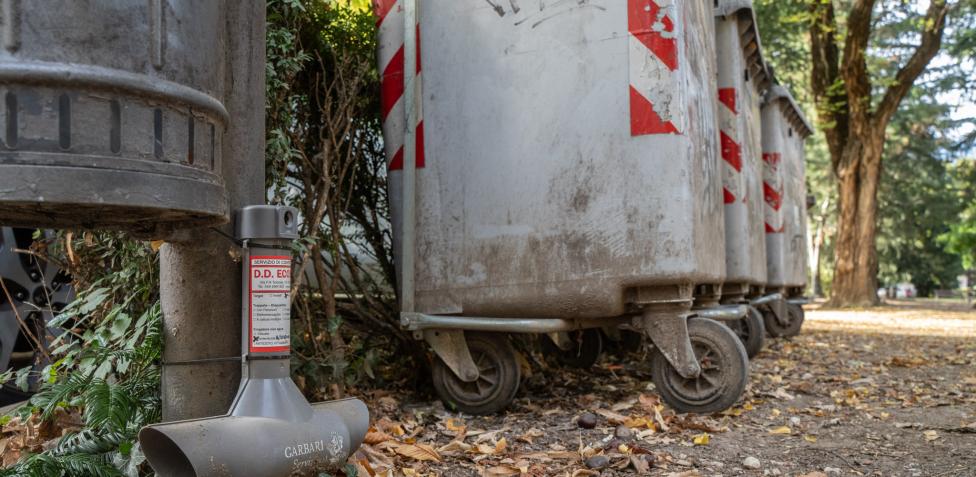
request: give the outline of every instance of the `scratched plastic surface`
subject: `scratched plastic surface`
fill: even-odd
[[[690,297],[690,284],[721,282],[725,275],[724,226],[717,127],[713,13],[709,2],[649,0],[589,0],[572,2],[446,0],[421,2],[419,17],[422,49],[423,168],[417,170],[417,303],[419,312],[504,317],[609,317],[625,313],[634,289],[653,288],[674,299]],[[402,40],[402,28],[396,29],[398,1],[380,24],[381,70]],[[395,161],[402,140],[399,107],[387,96],[392,112],[385,124],[389,160]],[[400,231],[400,173],[394,163],[391,180],[395,233]]]

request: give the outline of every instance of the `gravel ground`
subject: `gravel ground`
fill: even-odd
[[[634,354],[625,359],[605,357],[594,368],[583,371],[546,365],[542,356],[529,354],[523,366],[524,380],[518,399],[509,411],[498,416],[478,417],[448,412],[438,403],[416,398],[395,399],[390,391],[376,391],[368,395],[375,421],[367,443],[350,461],[349,474],[389,476],[612,476],[635,475],[686,476],[976,476],[976,312],[957,302],[898,302],[872,309],[830,310],[810,305],[802,334],[790,340],[769,340],[766,349],[750,363],[751,377],[744,397],[728,412],[710,416],[678,415],[660,403],[650,379],[646,355]],[[594,422],[591,430],[577,425],[582,415]]]

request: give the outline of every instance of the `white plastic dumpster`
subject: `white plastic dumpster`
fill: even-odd
[[[763,142],[765,221],[768,278],[766,288],[767,292],[777,291],[788,300],[781,306],[772,306],[767,314],[766,324],[769,334],[790,336],[799,332],[802,321],[801,299],[806,283],[807,248],[806,243],[806,215],[805,160],[803,143],[813,130],[787,89],[778,84],[770,88],[765,97],[762,114],[763,128]]]
[[[721,300],[723,304],[742,303],[761,294],[767,276],[763,215],[761,125],[760,108],[763,94],[771,85],[771,79],[762,55],[759,33],[751,0],[719,0],[715,5],[716,48],[718,71],[718,110],[725,220],[726,278],[721,289]],[[750,309],[744,320],[730,324],[742,340],[751,358],[763,348],[764,329],[762,315]]]
[[[553,332],[628,324],[645,331],[660,351],[664,399],[685,410],[711,410],[730,406],[742,391],[735,371],[710,394],[682,395],[703,373],[691,347],[697,333],[717,333],[703,320],[686,320],[695,284],[721,282],[725,273],[724,230],[718,151],[713,16],[708,3],[665,0],[593,0],[585,2],[544,2],[531,5],[477,0],[424,1],[418,5],[403,0],[377,3],[383,85],[384,134],[390,165],[391,196],[404,325],[428,341],[436,353],[435,386],[449,404],[470,412],[491,412],[502,408],[513,398],[519,372],[511,348],[496,337],[501,332]],[[729,370],[737,367],[741,346],[730,332],[732,344],[725,344]],[[485,381],[485,370],[471,364],[487,354],[496,375]],[[412,45],[412,27],[417,24],[418,42]]]

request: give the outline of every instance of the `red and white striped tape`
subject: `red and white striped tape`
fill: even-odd
[[[762,155],[764,164],[763,171],[763,189],[765,205],[764,210],[765,227],[766,233],[782,233],[784,229],[781,209],[783,197],[783,180],[779,170],[781,163],[781,153],[777,152],[769,152]]]
[[[681,88],[677,74],[679,67],[678,41],[680,24],[677,20],[675,0],[628,0],[629,57],[630,65],[630,104],[631,136],[654,134],[679,134],[683,133],[682,108],[674,100],[674,96]]]
[[[724,162],[723,173],[723,182],[724,204],[730,204],[738,200],[746,201],[744,190],[742,173],[742,157],[739,133],[737,102],[737,90],[733,87],[725,87],[718,90],[718,96],[720,104],[718,112],[720,131],[721,156]]]
[[[381,109],[385,150],[390,170],[399,170],[403,168],[403,143],[405,135],[404,74],[404,13],[402,0],[373,0],[373,9],[377,18],[378,38],[378,60],[381,73]],[[421,104],[421,97],[418,93],[415,97],[417,102],[418,122],[416,126],[416,168],[424,168],[425,162],[423,132],[423,114]],[[421,84],[420,37],[418,23],[417,44],[417,67],[415,84],[418,92]]]

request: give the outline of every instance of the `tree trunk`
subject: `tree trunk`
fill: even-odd
[[[834,306],[870,306],[878,304],[877,284],[878,259],[875,244],[876,235],[877,195],[881,169],[881,159],[883,151],[883,132],[864,131],[858,140],[850,141],[844,151],[837,171],[839,206],[838,229],[835,245],[835,269],[830,304]]]
[[[829,198],[822,203],[820,215],[817,220],[817,227],[813,242],[813,248],[811,262],[811,271],[812,275],[811,280],[814,297],[820,297],[824,296],[821,272],[821,256],[826,237],[826,218],[829,205]]]

